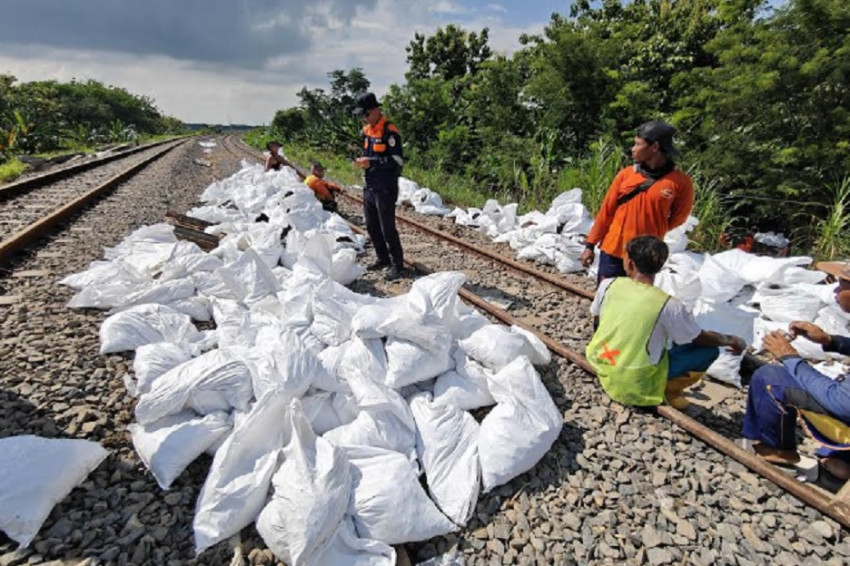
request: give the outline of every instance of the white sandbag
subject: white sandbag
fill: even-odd
[[[217,257],[211,254],[205,253],[198,249],[198,253],[182,255],[172,259],[162,266],[159,279],[164,281],[185,278],[196,272],[212,272],[224,266],[223,262]]]
[[[452,368],[454,363],[450,355],[452,344],[451,336],[447,331],[438,349],[430,350],[408,341],[391,337],[386,341],[387,368],[385,384],[391,388],[396,389],[436,377]]]
[[[244,419],[236,421],[233,432],[216,452],[210,471],[198,497],[193,525],[196,552],[200,553],[211,546],[230,537],[255,520],[266,503],[272,476],[277,469],[282,448],[289,443],[291,429],[288,425],[287,409],[291,400],[286,394],[273,392],[257,402]]]
[[[703,298],[711,299],[717,302],[724,302],[729,300],[736,295],[748,281],[742,277],[736,272],[729,269],[722,263],[709,254],[705,254],[705,259],[698,273],[701,284]]]
[[[412,462],[416,462],[416,425],[408,405],[398,393],[381,384],[353,373],[347,380],[354,396],[359,411],[353,421],[331,430],[322,436],[338,447],[367,446],[383,448],[404,454]]]
[[[667,232],[662,240],[667,244],[670,254],[684,251],[686,249],[688,242],[687,234],[693,230],[699,223],[698,219],[693,216],[688,216],[684,223],[676,228]]]
[[[382,542],[358,537],[355,529],[353,517],[346,515],[330,543],[321,553],[309,559],[308,564],[312,566],[396,566],[396,554],[393,547]]]
[[[358,294],[330,280],[325,280],[318,287],[312,298],[312,309],[313,319],[310,328],[311,333],[324,343],[331,346],[337,346],[348,340],[352,335],[351,322],[354,315],[362,306],[375,303],[375,297]]]
[[[136,452],[144,464],[153,475],[162,489],[169,489],[174,480],[181,474],[190,463],[229,433],[233,425],[228,414],[224,412],[215,412],[202,417],[191,411],[184,411],[174,415],[168,416],[148,425],[132,424],[128,425]]]
[[[738,387],[742,387],[742,379],[740,373],[740,369],[744,354],[735,355],[730,351],[721,347],[718,358],[710,365],[706,372],[710,376],[716,380]]]
[[[802,293],[794,287],[770,283],[765,283],[757,286],[755,295],[751,300],[758,303],[762,314],[769,319],[779,322],[791,322],[796,320],[809,321],[814,320],[822,305],[820,299],[808,294]]]
[[[525,353],[533,365],[547,365],[551,360],[551,353],[547,347],[540,338],[533,333],[516,325],[512,325],[509,330],[515,334],[522,336],[527,342],[529,347],[527,348]]]
[[[792,347],[804,358],[811,360],[824,360],[830,357],[838,359],[844,356],[833,352],[824,352],[821,346],[803,337],[798,337],[791,342]],[[754,340],[752,345],[755,350],[759,351],[763,349],[763,338],[765,334],[777,330],[788,332],[788,322],[776,322],[760,317],[755,319],[754,324]]]
[[[232,353],[225,350],[216,349],[183,363],[165,373],[155,380],[149,392],[141,395],[135,410],[137,421],[142,424],[150,424],[163,417],[177,413],[185,408],[190,408],[200,414],[207,414],[217,411],[229,411],[234,408],[246,411],[253,396],[252,375],[249,367]]]
[[[214,273],[225,282],[235,295],[235,298],[248,304],[255,302],[269,295],[274,295],[279,289],[278,282],[271,270],[263,261],[253,249],[249,248],[243,252],[236,261],[218,269]]]
[[[364,273],[365,269],[357,263],[357,252],[352,249],[343,249],[335,252],[332,257],[332,263],[330,275],[331,279],[343,285],[348,285]]]
[[[316,434],[321,435],[344,424],[335,410],[333,401],[335,394],[330,392],[316,392],[301,399],[303,411],[309,420],[312,428]]]
[[[470,414],[454,407],[433,401],[430,394],[424,393],[413,396],[410,400],[410,405],[417,427],[417,452],[427,479],[429,491],[437,506],[456,524],[465,526],[474,511],[479,492],[481,469],[478,457],[478,443],[479,425]]]
[[[370,339],[393,337],[405,340],[419,345],[427,349],[437,350],[445,340],[446,334],[446,328],[440,321],[432,310],[424,312],[416,308],[422,306],[421,302],[410,301],[406,295],[402,295],[388,299],[383,299],[372,305],[368,305],[359,309],[352,319],[352,331],[361,338]]]
[[[699,326],[705,330],[723,333],[741,337],[748,344],[753,343],[753,322],[759,315],[756,310],[732,306],[727,303],[719,303],[706,299],[698,299],[692,312]]]
[[[458,345],[466,352],[469,357],[496,371],[500,370],[516,359],[524,356],[530,359],[543,360],[545,357],[538,344],[532,345],[527,335],[513,330],[501,325],[491,324],[476,331],[466,339],[458,341]],[[541,363],[548,363],[548,360]]]
[[[755,284],[765,281],[782,278],[781,273],[789,268],[805,266],[812,262],[812,258],[803,256],[780,258],[752,254],[739,249],[733,249],[710,256],[712,260],[722,266],[727,270],[736,274],[750,284]]]
[[[435,401],[457,407],[462,410],[471,410],[495,404],[495,400],[489,392],[488,380],[493,374],[475,361],[468,358],[463,350],[458,348],[454,353],[455,369],[445,373],[437,378],[433,391]]]
[[[416,304],[420,312],[433,312],[442,323],[450,326],[456,321],[458,314],[458,292],[466,280],[466,276],[462,272],[452,271],[450,272],[439,272],[416,279],[412,285],[408,296],[411,304]]]
[[[107,457],[108,452],[97,443],[74,439],[47,439],[29,435],[0,438],[0,453],[4,454],[0,462],[0,530],[23,547],[28,547],[55,505],[62,500],[96,468]]]
[[[380,339],[364,340],[355,337],[338,347],[327,348],[318,357],[328,374],[336,378],[330,382],[316,381],[314,386],[327,391],[346,391],[350,390],[348,382],[353,379],[365,379],[379,383],[385,383],[386,379],[387,363],[386,355],[383,344]]]
[[[101,354],[133,350],[143,345],[160,342],[189,343],[199,339],[200,335],[188,316],[177,312],[166,306],[154,304],[145,304],[132,307],[108,317],[102,324],[99,331]]]
[[[290,441],[283,449],[283,462],[271,481],[275,492],[256,520],[257,529],[265,542],[278,558],[289,565],[296,566],[307,564],[331,542],[343,520],[349,501],[351,490],[351,479],[349,463],[344,453],[325,440],[315,435],[299,402],[296,398],[291,403],[286,417],[291,436]]]
[[[266,326],[257,332],[257,343],[262,345],[252,349],[236,351],[251,369],[254,397],[259,399],[271,390],[281,390],[289,394],[291,398],[299,398],[304,395],[320,372],[325,371],[317,359],[295,332],[289,330],[279,333]]]
[[[133,362],[133,367],[136,379],[136,389],[139,394],[148,393],[155,379],[175,367],[191,359],[193,354],[192,349],[186,345],[164,342],[147,344],[137,348]]]
[[[357,446],[346,449],[351,465],[353,489],[349,510],[354,519],[357,532],[361,537],[378,540],[390,544],[420,541],[447,534],[459,529],[440,512],[421,487],[416,469],[403,455],[391,450],[365,446]]]
[[[485,493],[530,469],[546,454],[560,433],[563,423],[563,417],[530,362],[525,356],[520,356],[490,379],[489,390],[498,403],[482,421],[479,436],[479,456],[482,468],[483,492]]]
[[[69,275],[58,282],[60,284],[69,286],[78,291],[90,287],[118,282],[133,283],[143,283],[149,281],[148,277],[135,268],[132,264],[122,260],[114,261],[93,261],[85,271]]]

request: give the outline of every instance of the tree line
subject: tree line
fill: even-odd
[[[155,106],[151,98],[133,94],[122,88],[106,85],[94,80],[66,82],[48,81],[18,82],[12,74],[0,74],[0,163],[14,155],[70,149],[90,148],[102,143],[130,141],[141,135],[153,135],[182,132],[182,121],[163,115]]]
[[[682,168],[693,172],[705,191],[711,190],[716,221],[750,223],[762,229],[782,230],[808,245],[822,246],[818,239],[828,230],[839,234],[850,218],[850,164],[850,3],[845,0],[789,0],[777,8],[764,0],[578,0],[567,14],[553,14],[542,34],[521,36],[522,48],[509,56],[494,54],[488,46],[488,30],[467,31],[450,24],[427,37],[417,33],[406,49],[408,66],[404,83],[392,85],[383,100],[384,110],[401,129],[409,163],[472,179],[485,193],[545,202],[577,177],[566,173],[604,158],[623,164],[637,126],[648,119],[663,118],[677,126]],[[363,69],[330,72],[330,89],[301,89],[298,106],[277,111],[271,126],[289,140],[348,153],[358,125],[349,113],[355,96],[370,87]],[[601,187],[583,186],[584,190],[598,192]]]

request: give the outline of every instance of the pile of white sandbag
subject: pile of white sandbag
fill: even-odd
[[[401,205],[409,202],[416,212],[425,215],[445,216],[450,210],[444,207],[441,196],[435,192],[427,188],[420,188],[418,184],[402,176],[399,180],[399,194],[396,202]]]
[[[343,285],[357,275],[353,256],[363,244],[336,215],[327,214],[287,169],[278,173],[247,166],[237,174],[206,189],[203,205],[189,214],[218,223],[207,231],[226,234],[219,248],[208,254],[175,238],[164,225],[140,229],[84,272],[62,280],[80,290],[70,305],[114,309],[100,329],[102,353],[135,350],[134,375],[124,379],[138,401],[130,431],[139,456],[164,490],[204,451],[215,455],[198,501],[194,521],[196,548],[200,552],[253,523],[270,548],[287,564],[394,564],[392,544],[422,540],[457,530],[471,518],[479,495],[534,467],[560,434],[563,418],[532,365],[549,363],[549,351],[536,337],[520,329],[494,325],[460,301],[457,293],[465,278],[458,272],[439,273],[417,280],[408,294],[387,299],[354,293]],[[480,424],[467,411],[494,405]],[[192,321],[213,320],[215,330],[199,331]],[[254,222],[261,214],[268,222]]]
[[[698,254],[687,252],[688,234],[699,224],[697,219],[690,215],[684,224],[667,233],[664,239],[670,249],[670,258],[656,280],[656,285],[689,306],[703,328],[739,336],[756,350],[761,349],[761,340],[765,333],[777,329],[785,329],[791,320],[813,321],[830,333],[850,335],[850,316],[836,305],[833,297],[835,285],[823,285],[824,273],[804,268],[813,262],[810,257],[773,258],[755,255],[736,249],[716,254]],[[483,208],[455,209],[446,216],[455,218],[456,223],[479,230],[497,242],[508,243],[517,253],[517,257],[552,266],[562,273],[583,271],[579,258],[584,249],[584,241],[594,222],[581,202],[581,190],[577,188],[560,194],[545,213],[533,211],[518,217],[516,202],[504,205],[489,199]],[[826,364],[822,362],[844,358],[839,354],[823,352],[820,347],[804,339],[798,339],[792,344],[805,358],[819,362],[818,369],[833,377],[849,370],[840,364]],[[740,364],[743,357],[724,351],[708,372],[712,377],[740,386]],[[789,246],[788,240],[779,233],[757,234],[757,241],[779,249]],[[599,253],[588,272],[595,279]]]

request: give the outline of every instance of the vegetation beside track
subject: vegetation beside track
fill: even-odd
[[[409,67],[402,84],[392,85],[382,98],[384,111],[402,130],[406,155],[405,175],[460,205],[479,204],[487,198],[519,202],[522,209],[545,209],[554,196],[576,186],[583,189],[587,206],[594,212],[616,169],[627,161],[627,153],[637,125],[650,118],[664,118],[677,126],[682,166],[695,177],[699,195],[695,212],[702,222],[694,237],[701,249],[717,248],[717,236],[732,224],[737,228],[781,231],[791,237],[797,251],[814,251],[823,257],[850,255],[850,241],[838,228],[850,222],[850,193],[839,190],[850,183],[850,84],[846,79],[850,70],[850,5],[844,0],[790,0],[780,3],[764,0],[636,1],[614,0],[601,2],[576,1],[568,14],[555,14],[541,35],[520,37],[523,47],[509,57],[494,54],[488,46],[488,31],[469,32],[450,24],[429,36],[417,33],[407,47]],[[300,147],[324,148],[346,161],[356,150],[357,121],[350,113],[355,97],[371,87],[365,69],[330,71],[330,89],[301,89],[298,106],[277,111],[269,134]]]

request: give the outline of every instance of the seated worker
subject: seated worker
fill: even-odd
[[[763,338],[764,349],[771,353],[782,365],[765,365],[755,371],[750,382],[742,432],[744,437],[755,441],[753,448],[763,459],[776,464],[793,464],[800,460],[796,449],[795,422],[799,410],[803,411],[804,425],[823,446],[818,451],[821,465],[835,477],[842,480],[850,479],[850,451],[846,439],[830,438],[829,432],[850,427],[850,375],[846,374],[833,379],[817,371],[799,355],[782,331],[774,331]],[[829,334],[813,323],[794,321],[789,324],[789,332],[792,338],[800,336],[820,345],[824,350],[850,356],[850,338]],[[836,301],[844,312],[850,312],[850,263],[822,262],[815,267],[836,277],[839,282],[836,292]]]
[[[317,198],[322,204],[323,209],[332,212],[336,212],[337,208],[337,204],[335,198],[335,193],[342,191],[342,187],[335,183],[324,180],[325,171],[323,165],[316,160],[311,163],[310,175],[305,178],[305,183],[309,188],[313,190]]]
[[[280,170],[282,166],[292,166],[279,152],[283,145],[278,141],[273,140],[267,143],[266,148],[270,152],[265,164],[265,171],[273,170],[278,171]]]
[[[627,276],[602,280],[591,307],[591,313],[598,318],[598,327],[586,349],[587,360],[595,370],[605,392],[614,400],[626,405],[653,406],[661,404],[665,400],[678,410],[689,406],[683,395],[684,390],[697,382],[719,354],[718,346],[728,346],[735,354],[743,351],[747,344],[739,337],[702,330],[685,305],[654,286],[654,279],[668,257],[668,246],[658,237],[646,235],[634,238],[625,245],[624,266]],[[670,339],[677,345],[668,350],[667,346]]]

